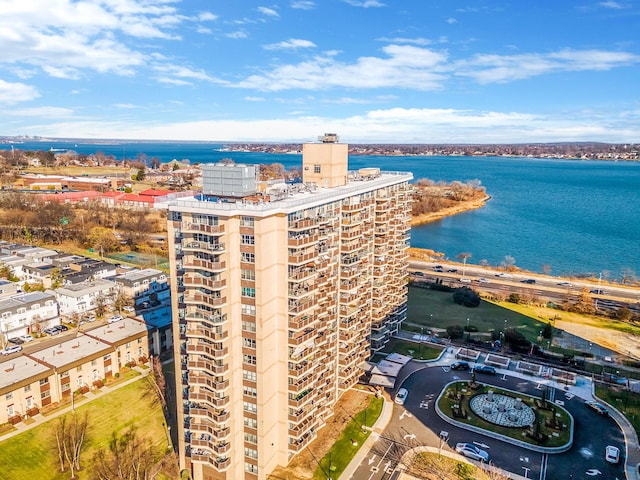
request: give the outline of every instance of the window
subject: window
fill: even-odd
[[[77,380],[77,384],[78,388],[80,388],[84,386],[84,380],[82,376],[78,376]]]
[[[45,385],[49,383],[49,379],[47,378],[43,378],[45,379],[41,379],[39,382],[40,385]]]
[[[108,354],[104,356],[103,359],[105,362],[110,360],[111,355],[109,354]]]
[[[91,361],[91,365],[94,366],[98,365],[97,364],[97,360],[95,359]]]
[[[245,462],[245,472],[257,475],[258,473],[258,466],[247,462]]]
[[[254,322],[242,321],[242,329],[243,331],[252,332],[256,332],[256,323]]]
[[[70,390],[70,383],[63,383],[61,386],[62,393],[63,392]]]
[[[257,405],[253,403],[247,402],[243,402],[243,407],[244,411],[250,412],[253,413],[257,413]]]
[[[244,438],[246,442],[257,444],[257,435],[249,433],[244,433]]]
[[[24,392],[26,393],[31,391],[31,385],[26,385],[24,388]]]
[[[245,355],[247,354],[243,355],[243,361],[245,364],[256,365],[257,361],[257,360],[256,356],[250,355]]]
[[[6,409],[7,413],[7,416],[10,417],[14,416],[14,408],[13,404],[9,405],[8,405]]]
[[[255,239],[253,235],[249,235],[243,234],[241,236],[241,244],[246,245],[254,245],[255,243]]]
[[[130,342],[128,342],[125,344],[126,348],[130,348]]]
[[[251,448],[245,447],[244,452],[245,450],[245,456],[250,458],[257,459],[258,455],[257,450]]]
[[[241,279],[244,280],[255,281],[255,270],[243,269],[241,271]]]
[[[243,347],[252,349],[256,349],[256,339],[244,338],[242,339],[243,343]]]
[[[249,428],[256,429],[257,429],[257,419],[256,419],[245,417],[244,420],[244,425]]]
[[[27,397],[25,401],[26,407],[28,409],[29,409],[33,408],[34,404],[33,401],[33,397],[29,396],[30,397]]]
[[[242,262],[251,263],[255,263],[255,257],[254,253],[242,252],[241,253],[241,260]]]
[[[318,164],[314,164],[314,173],[316,174],[320,174],[321,172],[321,166]]]
[[[254,217],[248,216],[241,216],[240,221],[240,226],[245,227],[253,228],[254,226]]]
[[[11,392],[7,393],[5,397],[7,401],[11,400],[13,398],[13,394],[14,393]]]
[[[256,309],[255,305],[247,305],[243,304],[241,308],[242,310],[242,314],[253,316],[257,315],[256,314]],[[252,331],[255,331],[255,325],[254,328]]]
[[[243,370],[243,379],[248,381],[255,382],[257,381],[257,376],[256,372],[246,371],[248,370]]]
[[[47,391],[41,392],[41,399],[44,400],[50,397],[50,392],[48,389]]]
[[[255,398],[257,397],[257,389],[253,387],[249,387],[245,386],[243,388],[243,393],[246,397],[247,396]]]
[[[242,287],[242,296],[245,297],[255,298],[255,288],[251,287]]]

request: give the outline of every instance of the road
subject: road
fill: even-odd
[[[499,467],[527,478],[542,480],[572,479],[576,480],[594,478],[624,480],[623,464],[611,465],[604,460],[604,448],[609,444],[617,446],[624,452],[624,440],[622,432],[611,418],[600,416],[585,406],[583,400],[572,395],[566,396],[564,390],[550,388],[551,399],[562,402],[565,408],[573,415],[575,423],[574,445],[568,452],[550,455],[539,453],[492,438],[455,427],[441,419],[434,410],[434,402],[445,384],[456,379],[470,380],[469,372],[454,371],[442,366],[433,366],[419,369],[405,380],[402,386],[410,391],[404,406],[395,405],[392,419],[365,461],[363,461],[352,478],[356,480],[384,480],[390,477],[390,472],[395,466],[401,454],[409,448],[425,445],[452,451],[457,442],[470,442],[489,452],[492,462]],[[478,377],[483,382],[536,396],[541,396],[540,383],[506,375]],[[443,431],[449,432],[447,441],[441,443],[439,435]],[[591,477],[595,471],[601,472]]]
[[[409,263],[410,272],[421,272],[423,278],[438,278],[455,286],[466,285],[459,280],[464,277],[470,279],[473,286],[491,292],[523,292],[557,301],[564,301],[568,295],[577,298],[585,287],[589,290],[603,290],[602,294],[592,293],[590,294],[600,308],[617,308],[623,304],[636,311],[640,311],[640,288],[624,286],[602,285],[582,280],[567,279],[523,272],[519,273],[509,273],[510,277],[504,277],[505,272],[497,270],[475,266],[466,266],[463,273],[463,268],[456,264],[447,264],[440,262],[431,262],[412,260]],[[521,282],[524,280],[536,280],[532,284]],[[480,278],[486,279],[487,283],[479,282]],[[433,268],[442,265],[442,271]]]

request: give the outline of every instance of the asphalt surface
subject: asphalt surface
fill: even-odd
[[[457,379],[470,380],[469,372],[452,371],[446,366],[423,366],[413,363],[405,367],[409,370],[417,369],[400,385],[410,391],[404,406],[395,405],[391,420],[365,460],[360,465],[352,477],[355,480],[385,480],[391,478],[391,473],[402,453],[410,448],[426,445],[452,452],[457,442],[474,443],[490,454],[491,462],[503,469],[525,478],[543,480],[578,479],[624,479],[624,457],[617,466],[605,462],[604,454],[606,445],[616,445],[623,454],[625,450],[623,433],[611,418],[601,416],[585,406],[583,400],[576,396],[568,395],[561,389],[554,388],[550,390],[551,399],[561,402],[574,418],[574,445],[568,452],[557,454],[542,454],[487,436],[468,431],[451,425],[438,416],[434,408],[434,403],[445,384]],[[477,381],[541,397],[540,383],[500,374],[495,376],[478,375]],[[443,431],[448,432],[446,443],[440,440],[439,435]]]

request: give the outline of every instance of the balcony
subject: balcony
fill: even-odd
[[[288,226],[288,230],[299,230],[308,229],[316,225],[315,219],[305,218],[307,219],[293,220],[289,221]]]
[[[289,345],[300,345],[312,339],[316,336],[316,328],[307,328],[302,334],[298,336],[293,338],[289,338]]]
[[[194,417],[200,417],[207,418],[216,422],[225,422],[231,417],[227,411],[217,411],[213,409],[209,408],[197,407],[190,407],[190,414]]]
[[[306,246],[317,243],[319,239],[319,235],[316,233],[312,234],[308,234],[293,236],[288,237],[288,247],[301,247]]]
[[[229,370],[229,364],[220,365],[216,365],[214,362],[201,359],[195,361],[187,361],[187,369],[204,370],[212,373],[217,375],[221,375],[225,373]]]
[[[217,349],[212,346],[198,344],[194,345],[189,343],[187,346],[187,353],[192,354],[205,354],[210,357],[217,359],[221,359],[228,355],[228,347]]]
[[[289,264],[296,265],[304,263],[310,263],[314,261],[317,257],[316,251],[308,253],[300,254],[289,254],[288,259]]]
[[[220,341],[226,339],[228,336],[228,331],[226,330],[222,332],[217,332],[213,330],[209,329],[191,329],[187,328],[186,332],[187,336],[192,337],[196,337],[205,338],[214,341]]]
[[[315,315],[305,314],[306,315],[292,317],[290,316],[288,324],[288,328],[291,330],[299,330],[308,326],[317,321],[317,317]]]
[[[214,273],[220,273],[226,269],[226,262],[214,262],[206,260],[193,258],[189,258],[185,260],[183,265],[185,270],[188,269],[202,269]]]
[[[196,273],[191,273],[183,275],[183,285],[186,287],[205,287],[211,290],[220,290],[226,286],[226,280],[222,279],[220,280],[216,280],[211,277],[202,276]]]
[[[206,386],[213,390],[219,391],[223,390],[229,386],[229,380],[218,380],[214,377],[207,375],[192,375],[189,379],[189,385],[195,385]]]
[[[289,301],[288,308],[289,313],[301,313],[314,307],[315,305],[315,299],[312,295],[311,297],[305,297],[302,301],[292,300],[294,301]]]
[[[315,267],[303,266],[292,270],[289,274],[288,279],[295,282],[305,281],[310,279],[317,273]]]
[[[214,243],[200,242],[196,242],[192,241],[184,243],[182,247],[183,249],[184,253],[198,251],[209,253],[214,252],[217,254],[223,253],[225,249],[225,244],[220,242]]]
[[[220,235],[224,233],[224,225],[208,225],[190,222],[182,222],[181,226],[181,230],[183,234],[190,233],[204,233],[211,234]]]
[[[229,396],[217,397],[212,394],[205,392],[200,392],[198,393],[190,393],[190,399],[194,401],[200,401],[205,402],[214,407],[221,408],[225,406],[229,403]]]
[[[219,308],[226,304],[226,297],[214,297],[200,293],[194,293],[190,292],[184,295],[184,303],[188,305],[191,304],[199,304],[210,305],[208,306]]]

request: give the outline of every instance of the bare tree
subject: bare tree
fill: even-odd
[[[456,258],[464,260],[463,261],[463,270],[462,274],[463,276],[465,275],[466,263],[468,259],[472,257],[472,254],[469,252],[462,252],[457,255],[456,254]]]
[[[81,470],[80,458],[88,424],[88,415],[85,411],[85,415],[78,415],[74,414],[61,417],[56,427],[55,432],[56,442],[61,472],[65,472],[68,467],[71,474],[71,479],[75,479],[77,471]]]
[[[514,257],[510,255],[506,255],[501,263],[501,264],[507,272],[508,271],[512,269],[516,262],[515,258]]]
[[[114,431],[108,448],[101,448],[94,454],[92,465],[94,478],[98,480],[154,480],[162,470],[162,464],[157,462],[151,441],[139,438],[134,429],[130,429],[119,438]]]
[[[543,264],[542,266],[542,270],[545,275],[550,275],[552,269],[550,265],[546,264]]]

